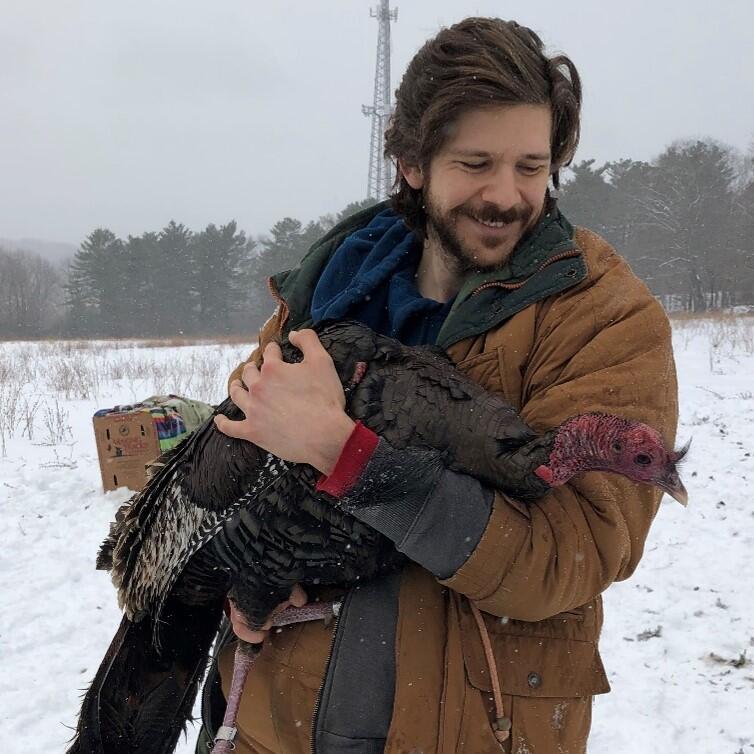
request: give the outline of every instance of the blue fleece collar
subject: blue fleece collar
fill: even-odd
[[[378,332],[397,338],[406,344],[433,343],[452,305],[452,301],[444,303],[422,297],[416,286],[415,275],[421,255],[422,244],[393,210],[385,210],[374,217],[368,225],[347,237],[329,260],[314,290],[311,307],[311,315],[315,323],[328,319],[356,319]]]

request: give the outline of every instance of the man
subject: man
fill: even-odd
[[[230,616],[238,636],[265,643],[245,690],[238,721],[237,752],[260,754],[304,752],[372,752],[576,754],[585,751],[593,695],[610,690],[596,647],[602,621],[601,591],[634,571],[661,496],[652,489],[606,474],[584,474],[533,504],[523,505],[467,476],[446,470],[424,475],[421,455],[397,452],[344,414],[344,397],[330,360],[309,325],[322,319],[355,318],[408,344],[436,343],[445,349],[461,371],[511,401],[530,425],[542,431],[583,410],[616,413],[654,425],[672,444],[677,420],[676,383],[667,318],[649,292],[605,241],[587,230],[572,228],[548,193],[548,184],[572,158],[579,138],[580,80],[567,57],[548,58],[537,35],[513,22],[471,18],[439,33],[416,54],[403,78],[386,138],[386,152],[397,161],[400,173],[391,208],[380,204],[344,222],[313,247],[298,267],[271,280],[279,307],[260,335],[260,349],[232,375],[230,393],[247,417],[244,422],[217,421],[222,432],[254,442],[287,460],[309,463],[323,473],[320,484],[358,517],[391,538],[413,563],[397,575],[344,592],[308,585],[291,593],[291,603],[342,596],[343,606],[337,626],[308,623],[273,633],[249,631],[235,611]],[[274,339],[287,336],[304,351],[303,363],[287,366]],[[232,648],[226,646],[218,661],[226,694]]]

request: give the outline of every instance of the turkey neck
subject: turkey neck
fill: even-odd
[[[578,473],[588,471],[616,471],[609,461],[613,444],[620,441],[620,435],[628,423],[624,418],[593,413],[576,416],[563,422],[555,431],[552,449],[548,463],[553,473],[552,486],[567,482]]]

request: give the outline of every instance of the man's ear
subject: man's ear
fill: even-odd
[[[399,158],[398,161],[399,170],[411,188],[417,190],[423,188],[424,184],[424,178],[422,170],[418,166],[407,164],[403,159]]]

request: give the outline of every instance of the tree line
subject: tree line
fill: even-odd
[[[651,163],[627,159],[596,165],[592,159],[572,165],[570,179],[563,189],[560,205],[570,219],[599,233],[619,251],[669,310],[703,311],[710,309],[754,304],[754,144],[749,155],[741,155],[731,148],[713,141],[696,140],[673,144]]]
[[[149,232],[122,240],[106,229],[97,229],[83,242],[70,267],[65,285],[66,332],[77,336],[192,335],[223,335],[252,332],[272,311],[274,304],[267,290],[266,281],[270,274],[295,265],[311,245],[339,221],[371,202],[353,202],[336,215],[325,215],[305,225],[289,216],[276,223],[267,235],[259,239],[250,238],[232,221],[220,226],[211,224],[198,233],[172,221],[159,232]]]
[[[267,288],[267,278],[273,273],[295,266],[309,247],[337,223],[374,202],[365,200],[350,203],[340,213],[324,215],[306,224],[289,216],[275,223],[267,235],[254,239],[238,229],[235,220],[222,225],[211,224],[198,233],[173,220],[161,230],[121,239],[106,227],[93,230],[80,245],[71,262],[61,270],[34,253],[0,250],[0,338],[19,338],[49,335],[65,337],[144,337],[252,334],[271,313],[275,305]]]
[[[95,229],[81,244],[71,263],[62,271],[35,254],[0,249],[0,337],[106,337],[247,334],[254,331],[271,312],[273,304],[266,287],[267,276],[295,265],[312,243],[347,216],[372,203],[367,199],[305,224],[290,216],[278,221],[267,235],[254,239],[238,229],[234,221],[195,232],[173,221],[161,230],[121,239],[107,229]],[[674,143],[651,163],[626,159],[597,165],[593,159],[576,163],[568,170],[560,194],[559,204],[571,222],[591,228],[613,244],[669,310],[703,311],[708,309],[754,304],[754,152],[745,155],[712,140]]]

